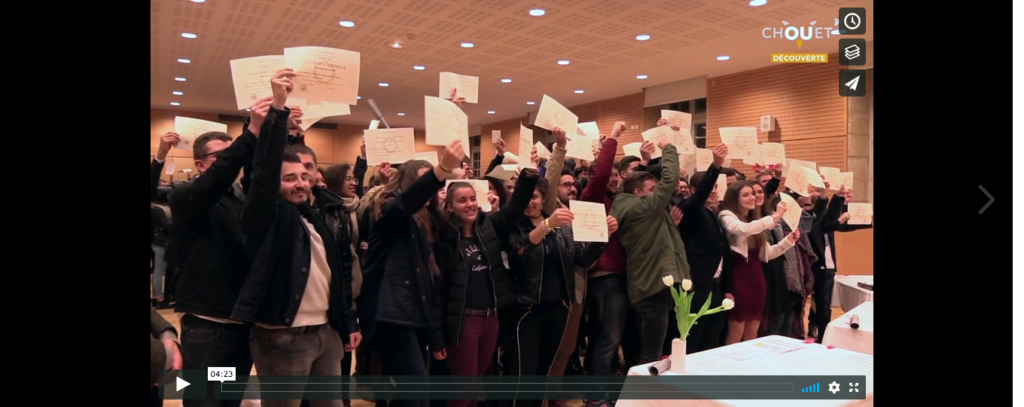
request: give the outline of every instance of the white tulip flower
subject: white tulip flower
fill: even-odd
[[[674,283],[674,279],[672,275],[665,275],[663,278],[663,283],[667,286],[671,287]]]
[[[733,308],[735,306],[735,302],[731,299],[727,298],[723,300],[722,305],[722,306],[724,310],[729,310]]]
[[[682,287],[684,291],[690,291],[693,285],[692,281],[689,279],[684,279],[682,282]]]

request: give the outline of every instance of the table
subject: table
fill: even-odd
[[[855,276],[845,275],[836,275],[834,285],[832,300],[832,306],[840,308],[847,312],[863,302],[869,301],[873,301],[873,291],[862,288],[857,285],[858,282],[864,282],[869,284],[873,284],[873,275],[868,276],[860,275]]]
[[[753,340],[687,355],[686,374],[699,375],[862,375],[866,376],[865,391],[869,398],[873,395],[873,356],[838,348],[830,349],[820,344],[808,344],[802,341],[782,336],[767,336]],[[615,407],[707,406],[847,406],[863,404],[862,400],[649,400],[619,400]],[[627,375],[649,375],[648,369],[653,363],[631,367]],[[662,375],[672,375],[676,373],[666,372]]]
[[[831,345],[837,348],[873,355],[873,301],[867,301],[857,306],[828,324],[823,337],[823,345]],[[859,317],[859,329],[854,329],[849,325],[850,317],[855,314]]]

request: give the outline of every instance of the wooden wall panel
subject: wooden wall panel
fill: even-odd
[[[837,54],[832,54],[828,64],[783,64],[722,76],[707,78],[707,146],[712,147],[721,143],[719,127],[759,127],[761,115],[772,115],[776,117],[776,131],[769,133],[759,131],[759,140],[785,143],[790,158],[803,159],[845,169],[846,155],[845,148],[839,149],[836,143],[845,145],[848,132],[848,99],[839,95],[838,73],[840,69]],[[732,167],[752,176],[751,167],[735,159]]]

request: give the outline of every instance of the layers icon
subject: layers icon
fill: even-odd
[[[846,47],[844,50],[845,57],[849,60],[853,60],[860,57],[860,48],[856,44]]]

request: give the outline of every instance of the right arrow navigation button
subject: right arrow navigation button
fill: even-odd
[[[983,186],[979,185],[979,188],[986,197],[988,197],[989,201],[985,203],[985,205],[979,210],[979,214],[983,214],[990,206],[994,201],[994,198]]]

